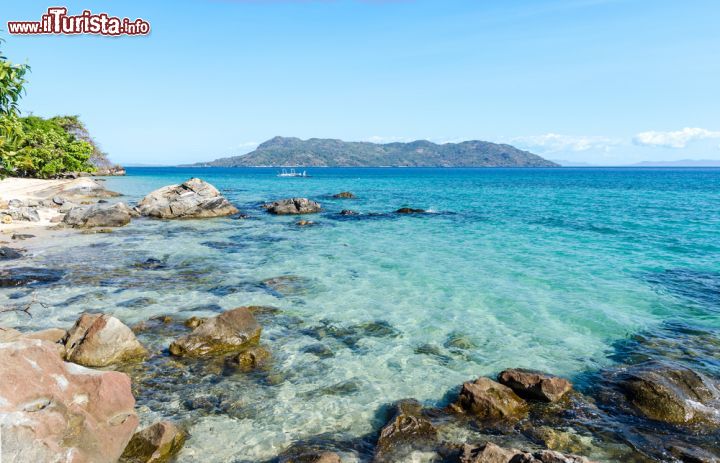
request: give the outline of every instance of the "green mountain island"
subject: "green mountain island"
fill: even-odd
[[[320,139],[314,138],[306,140],[289,137],[275,137],[257,146],[256,150],[246,154],[218,159],[214,161],[193,164],[198,167],[559,167],[559,165],[532,153],[518,149],[510,145],[479,141],[438,144],[423,140],[406,143],[397,142],[384,144],[379,144],[368,142],[347,142],[335,139]]]

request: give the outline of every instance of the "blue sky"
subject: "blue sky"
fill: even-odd
[[[22,111],[39,115],[79,114],[105,150],[118,162],[170,164],[204,160],[246,152],[273,135],[379,141],[423,139],[442,142],[476,139],[511,143],[550,158],[618,165],[645,160],[720,159],[720,3],[716,1],[625,0],[445,1],[300,1],[262,0],[75,2],[62,3],[74,15],[86,10],[149,20],[153,32],[146,37],[54,36],[9,36],[4,32],[6,20],[37,20],[52,3],[29,0],[4,0],[1,10],[5,54],[15,62],[27,62],[33,67]]]

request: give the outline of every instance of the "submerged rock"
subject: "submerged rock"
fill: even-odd
[[[358,215],[358,213],[352,210],[344,209],[340,212],[340,215],[345,216],[351,216]]]
[[[304,198],[290,198],[280,200],[270,203],[265,204],[263,207],[270,213],[278,215],[293,215],[302,214],[317,213],[321,211],[321,205],[314,201]]]
[[[508,369],[501,372],[498,376],[498,382],[509,387],[519,396],[527,400],[534,400],[548,402],[555,402],[559,400],[568,392],[572,389],[571,383],[563,378],[535,371],[523,369]]]
[[[62,361],[52,344],[38,340],[21,340],[14,342],[0,344],[0,364],[2,368],[2,380],[0,384],[0,412],[2,427],[2,444],[0,460],[10,462],[51,462],[62,461],[104,463],[113,463],[117,461],[139,422],[134,410],[135,401],[131,392],[129,376],[118,372],[93,370]]]
[[[568,455],[558,452],[550,450],[543,450],[535,452],[526,452],[510,448],[504,448],[489,442],[483,445],[475,446],[466,444],[463,448],[460,463],[591,463],[591,461],[584,457],[575,455]]]
[[[501,420],[522,418],[527,412],[527,404],[508,387],[498,383],[488,378],[480,377],[474,381],[464,383],[455,407],[484,420]]]
[[[246,349],[237,354],[230,356],[227,360],[230,365],[244,372],[248,372],[256,369],[265,367],[270,362],[271,356],[270,351],[261,346],[255,346]]]
[[[699,423],[716,427],[720,426],[720,395],[715,385],[707,378],[691,369],[675,363],[655,361],[649,361],[630,367],[619,375],[619,385],[626,397],[642,414],[652,419],[674,424],[686,424]]]
[[[63,220],[64,224],[71,227],[78,228],[109,227],[121,227],[129,224],[134,214],[132,210],[123,203],[117,203],[112,205],[103,204],[99,204],[87,206],[80,206],[72,208],[65,216]]]
[[[143,358],[147,355],[147,351],[138,341],[131,329],[114,317],[106,314],[83,314],[68,332],[63,342],[65,346],[65,358],[69,361],[86,366],[101,367],[132,360]]]
[[[426,213],[426,210],[420,209],[411,208],[407,207],[403,207],[395,211],[396,213],[401,214],[417,214]]]
[[[357,197],[353,194],[354,193],[348,191],[344,191],[333,195],[333,198],[340,199],[353,199]]]
[[[133,436],[124,451],[120,459],[120,463],[163,463],[167,462],[179,452],[184,444],[186,437],[185,433],[174,424],[168,421],[160,421],[137,432]]]
[[[0,270],[0,287],[38,286],[53,283],[61,280],[64,275],[64,271],[58,269],[26,267],[7,268]]]
[[[401,461],[413,452],[431,450],[435,445],[438,435],[437,428],[422,414],[422,405],[414,399],[407,399],[399,402],[395,405],[390,419],[381,431],[377,443],[373,463],[379,463]]]
[[[11,239],[14,240],[23,240],[28,239],[35,238],[35,235],[32,234],[16,233],[12,235]]]
[[[315,222],[313,221],[305,220],[301,220],[295,223],[297,224],[295,225],[303,227],[306,226],[310,226],[315,225]]]
[[[192,218],[205,218],[231,215],[239,212],[214,186],[197,178],[192,178],[181,184],[166,186],[150,193],[139,203],[136,209],[143,216],[165,219]]]
[[[201,356],[239,351],[258,342],[261,334],[261,327],[247,307],[240,307],[223,313],[215,317],[210,318],[196,328],[189,334],[174,341],[170,346],[170,353],[177,356]]]
[[[286,454],[279,457],[278,459],[278,463],[342,463],[340,456],[336,453],[327,451],[307,449],[291,449]]]
[[[0,248],[0,261],[19,259],[24,256],[19,250],[8,247],[2,246]]]

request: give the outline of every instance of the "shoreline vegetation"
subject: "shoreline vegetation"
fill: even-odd
[[[427,407],[412,398],[389,405],[378,431],[365,439],[371,447],[360,460],[377,463],[412,461],[474,463],[588,463],[592,461],[644,462],[649,461],[713,462],[718,460],[694,441],[694,436],[717,430],[719,396],[715,381],[677,362],[646,359],[637,362],[628,360],[598,373],[591,390],[577,390],[569,380],[546,373],[509,367],[494,377],[471,378],[438,400],[441,406]],[[5,444],[2,452],[21,461],[53,461],[70,454],[85,461],[110,462],[168,461],[180,452],[191,431],[181,424],[161,420],[137,432],[139,421],[132,390],[137,381],[148,387],[139,371],[155,357],[197,366],[201,375],[214,375],[218,364],[238,375],[264,369],[272,362],[272,352],[263,342],[263,325],[280,309],[246,305],[206,318],[153,317],[130,328],[109,313],[79,313],[75,325],[28,333],[6,326],[0,328],[0,357],[4,378],[0,386],[0,406]],[[57,180],[7,179],[0,181],[0,194],[13,222],[0,227],[21,223],[55,229],[78,229],[84,232],[109,232],[138,218],[170,220],[211,220],[224,217],[243,218],[243,214],[213,186],[197,178],[153,191],[134,206],[108,201],[118,196],[92,178]],[[45,269],[21,266],[29,251],[15,245],[15,239],[1,244],[0,257],[13,267],[0,269],[0,287],[21,287],[36,281],[62,278]],[[270,461],[330,463],[344,462],[353,453],[321,440],[321,444],[299,441]],[[266,202],[261,209],[270,214],[304,217],[323,211],[323,205],[308,198],[289,198]],[[643,428],[646,436],[674,436],[661,444],[662,454],[649,452],[642,442],[625,437],[626,430],[606,428],[613,414],[618,421]],[[158,330],[174,333],[174,340],[156,353],[138,340]],[[349,336],[384,336],[391,328],[380,323],[358,326]],[[472,342],[460,336],[448,341],[449,345],[463,352]],[[356,195],[346,190],[331,196],[334,200],[351,202]],[[392,214],[426,214],[424,209],[403,207]],[[283,286],[287,276],[268,280],[265,284]],[[297,226],[312,225],[313,221],[301,219]],[[44,208],[54,213],[47,221]],[[345,208],[341,215],[357,214]],[[479,432],[484,438],[467,437]],[[37,214],[42,220],[26,219]],[[28,369],[27,361],[38,367]],[[10,308],[26,312],[30,308]]]

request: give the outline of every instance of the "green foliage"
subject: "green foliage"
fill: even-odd
[[[1,152],[4,174],[23,177],[50,178],[65,172],[94,172],[94,167],[89,161],[94,149],[90,143],[80,139],[66,130],[62,123],[66,121],[67,117],[58,117],[47,119],[33,116],[18,119],[21,125],[21,134],[5,146]]]
[[[26,81],[24,76],[30,69],[28,65],[16,65],[12,63],[0,52],[0,116],[10,116],[17,115],[19,111],[18,104],[20,98],[24,92],[24,88]],[[0,44],[3,42],[0,38]]]

